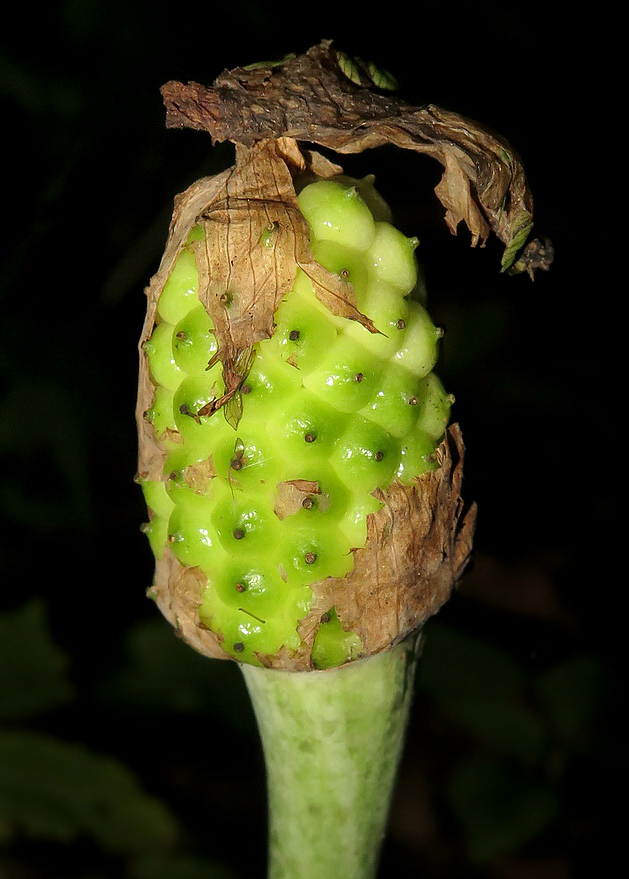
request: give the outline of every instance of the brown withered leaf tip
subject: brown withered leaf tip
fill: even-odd
[[[533,201],[520,159],[508,142],[474,121],[431,104],[417,108],[399,97],[365,84],[358,85],[344,74],[331,41],[326,39],[303,54],[286,60],[283,64],[256,65],[223,72],[210,88],[196,83],[167,82],[162,88],[168,127],[188,127],[209,132],[214,142],[230,141],[250,147],[259,142],[285,137],[334,149],[337,153],[353,153],[388,144],[430,155],[442,164],[445,172],[435,191],[445,209],[445,221],[454,234],[461,222],[470,229],[472,245],[483,244],[493,231],[509,252],[516,241],[520,251],[526,242],[517,240],[523,224],[532,229]],[[502,270],[533,272],[537,268],[548,269],[553,255],[547,247],[545,260],[533,262],[526,259],[516,268],[516,251]]]

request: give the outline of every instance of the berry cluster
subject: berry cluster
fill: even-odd
[[[382,505],[371,492],[386,488],[396,479],[406,484],[433,466],[431,456],[444,433],[452,401],[433,372],[440,334],[422,305],[410,297],[417,283],[416,240],[407,238],[390,223],[387,209],[368,178],[361,182],[342,178],[311,182],[299,192],[299,207],[310,226],[312,255],[322,266],[351,282],[360,311],[369,316],[380,332],[374,335],[358,322],[335,316],[316,297],[308,277],[301,271],[275,314],[276,333],[255,345],[255,357],[241,390],[242,416],[235,430],[219,412],[207,417],[203,412],[224,390],[220,361],[208,368],[217,350],[212,322],[198,295],[198,277],[194,247],[202,232],[194,228],[159,299],[157,324],[146,348],[156,395],[147,416],[167,452],[163,481],[142,483],[152,520],[146,528],[156,558],[168,546],[182,565],[198,567],[207,578],[199,619],[221,637],[224,652],[242,661],[260,664],[257,655],[299,648],[301,640],[296,628],[312,604],[311,584],[329,577],[343,577],[353,568],[353,549],[363,547],[367,536],[367,516]],[[322,618],[312,654],[316,667],[336,666],[360,654],[360,640],[355,633],[345,632],[332,607]]]

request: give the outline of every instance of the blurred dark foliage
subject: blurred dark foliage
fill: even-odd
[[[266,822],[263,766],[255,727],[237,666],[203,660],[178,641],[144,594],[152,575],[152,556],[139,528],[146,511],[134,481],[136,349],[144,312],[143,286],[157,267],[175,194],[198,178],[228,166],[233,151],[196,132],[165,130],[159,87],[169,79],[211,81],[222,69],[304,50],[324,37],[395,72],[405,97],[438,104],[482,121],[505,135],[522,156],[536,200],[536,234],[553,239],[557,262],[535,280],[499,275],[500,246],[471,250],[466,232],[449,236],[434,193],[441,169],[428,158],[379,150],[346,160],[348,173],[374,172],[404,231],[419,237],[432,315],[447,328],[439,373],[456,397],[455,414],[467,443],[466,496],[480,504],[475,563],[453,599],[431,623],[380,876],[432,879],[570,879],[604,874],[621,837],[614,789],[623,757],[614,709],[620,664],[621,616],[614,608],[620,578],[613,575],[602,464],[611,408],[605,400],[605,335],[610,289],[591,287],[582,198],[590,184],[569,124],[589,75],[590,55],[576,13],[568,21],[531,8],[476,4],[459,9],[426,2],[409,8],[305,8],[253,0],[200,8],[86,0],[17,7],[0,40],[0,100],[5,127],[0,332],[0,574],[0,878],[257,879],[264,875]]]

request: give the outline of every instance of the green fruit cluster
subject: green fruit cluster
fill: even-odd
[[[195,227],[160,296],[156,327],[145,347],[156,395],[146,416],[167,452],[163,480],[142,482],[151,517],[146,529],[155,556],[160,559],[167,546],[182,565],[197,567],[207,579],[199,614],[201,622],[217,634],[227,655],[259,665],[259,655],[299,649],[298,623],[306,616],[312,601],[312,584],[325,578],[345,576],[353,567],[353,549],[366,545],[368,516],[382,505],[371,493],[398,480],[406,484],[433,466],[431,457],[447,425],[451,401],[434,372],[440,334],[423,306],[410,297],[417,283],[416,240],[407,238],[389,222],[386,206],[369,181],[352,181],[345,177],[316,181],[303,187],[297,200],[311,230],[310,249],[316,261],[352,284],[360,311],[371,319],[380,333],[373,334],[358,322],[333,315],[316,297],[308,276],[299,269],[293,288],[276,309],[274,335],[256,344],[252,365],[241,389],[242,415],[235,429],[219,411],[210,416],[198,414],[225,391],[221,363],[212,363],[217,347],[212,321],[199,298],[195,243],[203,234]],[[332,667],[360,655],[360,637],[344,630],[332,606],[322,619],[312,652],[315,667]]]

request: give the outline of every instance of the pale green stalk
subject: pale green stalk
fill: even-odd
[[[420,638],[418,632],[389,651],[332,670],[295,673],[241,665],[253,704],[264,750],[267,773],[269,812],[269,879],[375,879],[398,764],[401,755],[413,687],[414,673]]]

